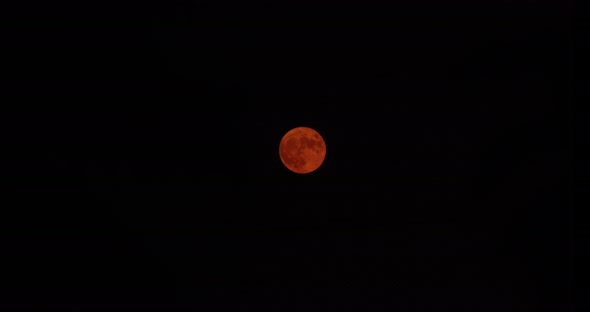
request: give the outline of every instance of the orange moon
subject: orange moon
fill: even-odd
[[[287,132],[283,137],[279,146],[279,153],[282,163],[290,170],[296,173],[303,174],[309,173],[314,171],[320,167],[324,160],[326,155],[326,146],[324,141],[320,134],[312,128],[306,127],[297,127]]]

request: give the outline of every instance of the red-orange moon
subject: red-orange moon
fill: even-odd
[[[282,163],[290,170],[296,173],[303,174],[309,173],[314,171],[320,167],[324,160],[326,155],[326,146],[324,141],[320,134],[312,128],[306,127],[297,127],[287,132],[283,137],[279,146],[279,153]]]

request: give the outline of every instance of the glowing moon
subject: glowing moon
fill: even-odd
[[[312,172],[319,168],[325,159],[326,151],[326,146],[324,141],[318,132],[311,128],[305,127],[297,127],[287,132],[283,137],[279,146],[279,153],[282,163],[290,170],[296,173],[303,174]]]

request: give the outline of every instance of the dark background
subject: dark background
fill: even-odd
[[[2,126],[4,176],[8,178],[2,209],[4,303],[11,307],[81,311],[117,309],[275,311],[348,310],[371,311],[571,311],[573,271],[572,119],[571,90],[573,55],[567,1],[396,2],[388,5],[370,1],[280,2],[153,1],[137,4],[22,5],[11,14],[4,44],[8,48],[3,81],[6,98]],[[281,164],[277,147],[283,134],[296,126],[309,126],[319,131],[328,145],[325,163],[308,176],[291,173]]]

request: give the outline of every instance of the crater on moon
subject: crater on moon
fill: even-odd
[[[325,159],[326,151],[326,146],[324,141],[320,134],[312,128],[306,127],[297,127],[287,132],[283,137],[280,143],[279,149],[279,153],[281,160],[286,167],[290,170],[297,173],[309,173],[319,168]]]

